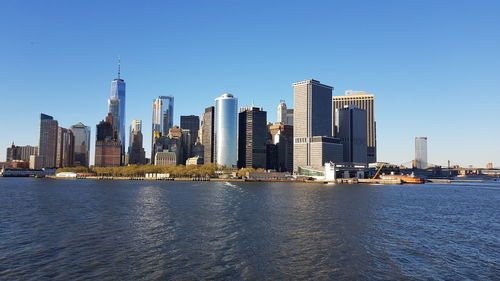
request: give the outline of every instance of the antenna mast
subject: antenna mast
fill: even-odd
[[[120,74],[121,60],[120,56],[118,56],[118,79],[120,79]]]

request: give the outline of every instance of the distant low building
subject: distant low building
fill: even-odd
[[[10,162],[12,168],[15,169],[29,169],[29,161],[21,160],[14,160]]]
[[[272,179],[276,180],[280,180],[287,179],[291,178],[291,174],[286,172],[247,172],[245,176],[249,179],[260,180],[272,180]]]
[[[203,158],[199,157],[200,156],[196,156],[194,157],[188,158],[186,161],[186,165],[202,165],[203,163]]]
[[[42,169],[44,164],[44,156],[35,155],[31,155],[30,157],[29,166],[30,169],[35,170]]]
[[[11,146],[7,148],[6,161],[8,162],[12,161],[17,160],[29,161],[30,156],[33,155],[37,155],[38,153],[38,147],[36,146],[16,146],[13,142]]]
[[[167,151],[163,151],[161,152],[157,152],[155,155],[155,165],[158,166],[173,166],[177,165],[177,156],[175,152]]]

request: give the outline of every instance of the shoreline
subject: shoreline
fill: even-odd
[[[220,178],[207,178],[203,177],[195,178],[186,177],[164,178],[135,177],[123,176],[89,176],[67,177],[58,177],[54,175],[48,175],[43,177],[35,176],[0,176],[0,178],[21,177],[46,178],[49,179],[63,179],[86,180],[105,180],[122,181],[126,180],[141,181],[193,181],[216,182],[271,182],[307,183],[322,184],[376,184],[397,185],[414,184],[437,183],[443,184],[446,183],[450,184],[453,183],[479,183],[486,182],[489,180],[481,179],[428,179],[423,183],[408,183],[398,179],[369,179],[347,178],[338,178],[332,181],[323,180],[289,179],[270,179],[226,178],[228,179]]]
[[[171,178],[158,178],[136,177],[101,176],[80,176],[75,178],[69,177],[46,176],[45,178],[54,179],[66,179],[89,180],[115,180],[119,181],[124,180],[147,181],[193,181],[216,182],[271,182],[269,183],[278,182],[301,183],[326,184],[338,183],[341,184],[390,184],[394,185],[403,184],[405,183],[398,179],[382,180],[384,179],[368,179],[346,178],[339,178],[333,181],[321,180],[310,180],[302,179],[304,180],[288,179],[251,179],[229,178],[226,179],[222,178],[206,178],[202,177],[198,178],[181,177]]]

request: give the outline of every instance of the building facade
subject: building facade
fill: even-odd
[[[284,100],[281,100],[277,108],[277,123],[285,124],[286,125],[293,125],[293,109],[288,109],[286,104]]]
[[[106,119],[100,122],[96,127],[95,164],[96,167],[105,167],[120,166],[122,163],[122,146],[116,130],[115,130],[113,122],[113,116],[109,112]]]
[[[353,105],[367,112],[367,138],[368,143],[367,152],[367,157],[368,163],[373,163],[377,162],[377,153],[376,130],[376,125],[374,109],[374,95],[367,93],[363,91],[357,91],[347,90],[344,96],[333,96],[332,101],[332,112],[335,113],[337,109],[341,109],[346,106]],[[335,114],[332,115],[333,125],[336,125]],[[334,129],[334,133],[338,130]]]
[[[237,144],[238,130],[238,100],[231,94],[226,93],[215,99],[216,104],[215,107],[215,118],[214,122],[215,130],[215,162],[220,165],[234,167],[237,165],[238,143]]]
[[[175,152],[167,151],[163,151],[161,152],[157,152],[155,155],[155,157],[154,162],[156,166],[173,166],[177,165],[177,156]]]
[[[293,126],[284,124],[275,124],[270,126],[269,125],[270,143],[275,146],[275,150],[274,157],[277,158],[273,161],[267,161],[274,167],[268,167],[268,169],[274,169],[280,172],[293,172]],[[268,154],[273,155],[273,153],[271,152]]]
[[[293,126],[294,114],[294,109],[287,108],[289,109],[287,109],[286,118],[286,123],[284,124],[291,125]]]
[[[311,79],[298,82],[293,84],[294,92],[294,125],[293,132],[294,136],[293,167],[293,171],[298,171],[298,167],[310,167],[316,169],[323,169],[324,163],[339,158],[332,153],[337,151],[335,148],[340,145],[339,141],[332,138],[332,110],[331,103],[333,87],[322,84],[316,80]]]
[[[238,150],[238,162],[237,164],[238,168],[266,168],[266,148],[267,126],[267,112],[262,110],[262,108],[254,107],[248,108],[240,108],[239,119]]]
[[[424,169],[428,167],[427,152],[427,137],[415,137],[415,168],[420,169]]]
[[[115,129],[118,133],[118,138],[120,141],[122,148],[122,154],[126,153],[125,152],[126,130],[125,132],[126,116],[126,84],[124,80],[120,76],[120,69],[121,65],[119,60],[118,67],[118,73],[117,78],[112,80],[111,85],[111,91],[110,100],[117,99],[119,108],[118,113],[118,118],[112,116],[117,120],[114,120],[114,125]]]
[[[180,119],[180,126],[181,128],[190,130],[193,144],[195,143],[198,137],[198,133],[200,126],[200,121],[199,116],[194,115],[191,115],[187,116],[181,116]]]
[[[80,122],[70,127],[71,131],[73,132],[74,138],[74,166],[81,166],[88,167],[90,164],[90,149],[91,127],[87,126]]]
[[[13,142],[11,146],[7,148],[6,161],[9,162],[16,160],[29,161],[31,155],[38,155],[38,147],[34,146],[16,146]]]
[[[75,139],[72,131],[66,128],[58,127],[57,143],[56,158],[56,167],[59,168],[70,167],[74,166],[74,155]]]
[[[202,116],[201,137],[201,143],[203,147],[203,151],[204,155],[203,157],[204,163],[215,163],[214,155],[214,151],[215,147],[214,142],[214,128],[215,107],[211,106],[206,108]]]
[[[285,124],[287,120],[287,108],[286,104],[284,100],[281,100],[277,108],[277,123],[281,123]]]
[[[40,122],[39,148],[38,154],[43,157],[43,168],[56,168],[56,163],[57,141],[58,124],[57,120],[54,120],[53,117],[42,113],[40,116]]]
[[[128,160],[128,164],[137,165],[141,165],[146,164],[145,149],[144,151],[143,145],[142,124],[142,120],[132,120],[130,127],[130,138],[128,152],[129,155]]]
[[[174,96],[160,96],[153,101],[152,129],[152,153],[154,153],[154,145],[156,139],[162,136],[167,136],[169,132],[169,129],[173,127]],[[154,154],[152,154],[150,159],[154,159]]]
[[[367,114],[366,110],[361,109],[353,105],[349,105],[341,109],[336,109],[335,116],[335,122],[336,136],[340,139],[343,146],[343,162],[361,164],[368,164],[367,151],[367,120],[366,116]]]

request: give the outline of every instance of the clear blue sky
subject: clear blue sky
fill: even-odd
[[[0,5],[0,100],[2,121],[0,125],[0,160],[4,161],[6,148],[13,140],[17,145],[38,144],[39,112],[54,116],[64,128],[81,121],[92,127],[93,139],[96,125],[106,114],[111,81],[116,75],[116,56],[122,57],[122,77],[127,81],[127,124],[133,119],[143,119],[145,147],[149,152],[152,100],[159,95],[175,95],[175,116],[177,125],[180,115],[201,114],[204,108],[213,104],[216,97],[225,92],[231,92],[238,98],[241,106],[255,104],[267,110],[270,121],[275,121],[277,103],[284,98],[289,105],[293,104],[292,82],[313,78],[335,87],[334,94],[341,95],[348,89],[367,91],[376,95],[376,111],[379,160],[400,164],[413,159],[413,137],[428,136],[429,163],[445,164],[448,159],[454,164],[484,166],[489,161],[500,167],[500,1],[421,1],[108,1],[23,1],[5,0]]]

